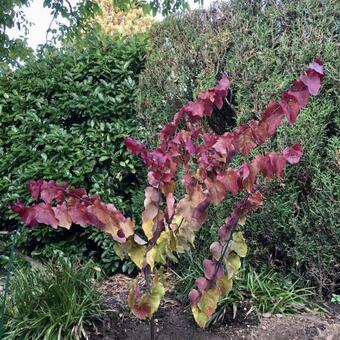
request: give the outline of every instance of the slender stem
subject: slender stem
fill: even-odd
[[[148,292],[151,293],[152,288],[151,277],[151,271],[149,266],[146,266],[143,271],[145,280],[145,285]],[[153,340],[154,340],[154,316],[153,314],[149,322],[150,328],[150,339]]]
[[[144,269],[143,271],[145,279],[145,284],[147,289],[149,293],[152,291],[151,272],[151,268],[147,264]],[[154,334],[154,316],[153,314],[150,320],[150,339],[153,340],[155,339]],[[157,239],[159,236],[158,234],[158,237],[152,239],[148,245],[145,252],[145,256],[152,248],[156,243]],[[159,210],[161,198],[161,192],[159,188],[158,187],[159,199],[157,203],[157,210]],[[159,218],[158,214],[157,214],[155,222],[156,228],[158,227]]]
[[[67,191],[65,191],[65,192],[68,196],[76,198],[85,203],[91,204],[93,203],[89,200],[83,198],[75,194],[71,193]]]
[[[212,278],[215,279],[216,276],[218,271],[222,265],[222,262],[228,248],[229,242],[230,244],[230,239],[232,235],[233,231],[232,231],[229,239],[225,244],[224,246],[220,257],[215,268],[215,270]]]
[[[154,315],[153,315],[150,320],[150,339],[153,340],[155,339],[154,328],[155,328]]]
[[[47,30],[46,29],[45,44],[49,43],[48,42],[48,36],[50,32],[51,27],[56,18],[57,14],[56,16],[56,13],[55,13],[52,18],[52,20],[51,20]]]
[[[228,239],[224,245],[222,250],[221,255],[215,268],[213,278],[215,278],[220,267],[221,267],[223,259],[226,254],[227,249],[231,239],[233,233],[237,227],[240,219],[239,217],[233,226],[232,226],[229,239]],[[249,197],[249,194],[248,194],[239,202],[243,205],[244,205]]]

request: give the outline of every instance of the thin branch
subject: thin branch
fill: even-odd
[[[215,271],[213,275],[212,279],[213,281],[216,277],[218,271],[222,265],[223,258],[225,257],[230,241],[233,233],[237,227],[241,216],[235,221],[235,222],[233,226],[231,228],[230,236],[226,243],[224,244],[221,255],[216,266]],[[246,205],[245,204],[250,195],[248,193],[246,196],[239,201],[242,205]],[[223,226],[224,222],[222,225]]]
[[[57,16],[57,15],[55,12],[50,23],[46,32],[45,41],[46,46],[48,42],[48,35],[50,32],[50,28],[51,30],[52,25],[55,20]]]
[[[70,12],[71,16],[73,16],[75,18],[76,22],[76,26],[80,25],[80,19],[79,15],[75,12],[74,11],[72,6],[70,2],[68,1],[70,0],[65,0],[69,7]]]
[[[85,203],[92,204],[92,201],[85,199],[75,194],[71,193],[67,191],[66,190],[66,194],[69,196],[76,198]]]

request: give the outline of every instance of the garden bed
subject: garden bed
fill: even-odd
[[[243,339],[284,340],[309,340],[314,339],[335,340],[340,339],[340,315],[338,305],[331,305],[329,313],[319,313],[313,312],[296,315],[276,315],[266,314],[258,316],[253,308],[247,303],[239,305],[234,319],[232,309],[226,313],[226,317],[222,322],[204,330],[197,327],[191,315],[190,307],[182,305],[174,296],[170,290],[168,290],[155,317],[155,338],[159,340],[179,340],[183,339],[208,340],[228,339],[233,340]],[[103,293],[105,314],[102,320],[98,321],[91,331],[90,340],[126,339],[131,340],[140,339],[138,340],[149,339],[149,322],[139,320],[130,313],[127,306],[127,291],[131,280],[123,275],[117,275],[101,283],[99,290]]]

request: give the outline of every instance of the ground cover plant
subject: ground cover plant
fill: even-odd
[[[14,275],[11,285],[11,293],[7,302],[5,318],[5,330],[4,339],[74,339],[87,338],[86,327],[88,325],[101,315],[100,303],[101,301],[100,294],[97,292],[94,279],[98,276],[93,263],[89,262],[83,266],[63,258],[63,261],[49,263],[45,266],[14,269]]]
[[[215,107],[221,110],[229,90],[229,80],[226,73],[215,87],[199,93],[198,98],[184,106],[176,113],[172,121],[163,127],[160,134],[160,144],[155,150],[148,150],[145,145],[129,137],[124,141],[130,152],[141,157],[148,170],[148,186],[145,190],[144,210],[142,214],[143,236],[136,229],[134,221],[126,217],[111,204],[104,203],[98,195],[89,196],[83,188],[73,189],[67,184],[60,184],[52,180],[30,180],[28,186],[33,202],[27,205],[19,201],[12,205],[12,210],[18,214],[27,226],[36,227],[42,224],[69,229],[71,225],[92,226],[111,235],[119,256],[129,256],[145,276],[145,284],[142,288],[135,282],[131,285],[128,302],[132,312],[140,319],[152,319],[165,292],[162,271],[168,260],[178,261],[176,254],[187,252],[194,243],[195,235],[207,219],[209,207],[213,205],[218,206],[230,194],[237,196],[239,200],[218,231],[218,240],[210,245],[210,258],[203,261],[204,276],[195,279],[196,287],[189,294],[194,318],[200,327],[205,327],[222,297],[231,291],[234,277],[241,266],[241,259],[247,255],[247,248],[242,229],[248,211],[255,211],[263,204],[264,179],[282,178],[286,164],[297,164],[304,152],[298,143],[278,152],[258,153],[256,147],[266,144],[286,117],[290,124],[294,124],[301,110],[307,106],[310,96],[318,95],[324,75],[322,60],[316,59],[282,96],[279,101],[270,101],[259,120],[253,120],[221,135],[206,130],[202,122],[203,118],[210,117]],[[185,189],[185,195],[181,199],[176,192],[176,180],[179,173]],[[241,165],[234,166],[233,161],[237,155],[245,160]]]
[[[293,314],[313,309],[319,307],[311,300],[316,297],[312,288],[307,288],[301,287],[301,282],[297,281],[293,281],[291,277],[283,275],[281,272],[275,271],[268,266],[257,270],[245,263],[235,278],[232,291],[220,300],[216,309],[209,321],[208,325],[219,323],[232,318],[235,318],[244,305],[250,305],[249,309],[253,310],[259,315],[265,313],[278,314]],[[204,275],[201,264],[204,257],[195,257],[189,256],[190,260],[187,270],[183,273],[174,272],[177,278],[175,292],[177,297],[184,303],[188,303],[188,294],[194,285],[196,278]]]
[[[238,311],[238,306],[242,306],[242,301],[249,301],[259,315],[264,313],[271,314],[291,314],[300,313],[318,307],[309,300],[314,294],[313,289],[303,288],[297,288],[298,281],[292,282],[290,278],[282,276],[281,274],[270,269],[264,269],[260,272],[255,271],[253,268],[249,267],[242,270],[237,277],[235,281],[235,286],[230,294],[221,299],[216,309],[209,322],[210,325],[221,321],[227,317],[227,313],[236,315]]]

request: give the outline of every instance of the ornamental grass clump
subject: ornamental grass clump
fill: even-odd
[[[23,339],[63,339],[67,340],[88,338],[87,329],[102,313],[101,306],[101,297],[96,289],[95,280],[97,273],[92,262],[80,266],[64,258],[57,263],[49,263],[41,268],[22,268],[15,271],[11,285],[9,299],[7,303],[4,340]]]

